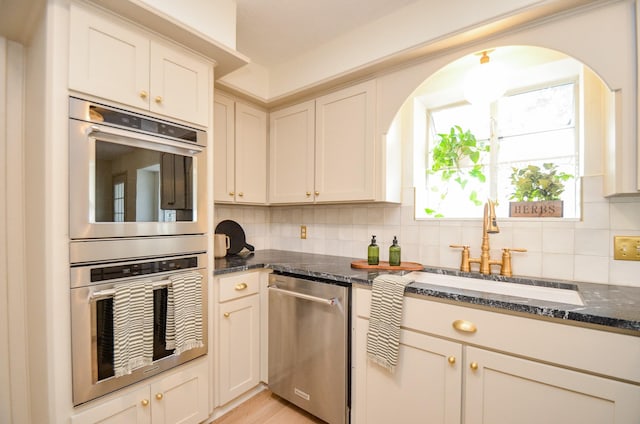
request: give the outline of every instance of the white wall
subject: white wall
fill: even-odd
[[[156,9],[211,38],[235,50],[236,48],[236,2],[232,0],[140,0]]]

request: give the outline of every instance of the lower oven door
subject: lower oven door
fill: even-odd
[[[202,329],[204,346],[188,350],[178,355],[166,348],[167,286],[169,282],[168,277],[176,273],[168,273],[162,276],[153,276],[153,364],[133,370],[131,374],[115,377],[114,354],[114,302],[113,293],[117,285],[142,280],[149,281],[149,278],[133,279],[81,287],[71,288],[72,356],[73,382],[73,404],[77,405],[93,399],[154,375],[205,354],[207,350],[207,293],[206,274],[204,270],[194,270],[202,275],[202,302],[203,312]]]

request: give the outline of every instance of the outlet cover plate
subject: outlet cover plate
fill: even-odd
[[[300,238],[302,239],[306,239],[307,237],[307,227],[305,225],[301,225],[300,228]]]
[[[614,260],[627,260],[640,261],[640,236],[614,236]]]

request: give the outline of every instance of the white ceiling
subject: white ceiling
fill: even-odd
[[[246,0],[236,0],[237,6],[236,42],[237,50],[249,57],[254,62],[268,67],[280,63],[285,62],[307,50],[388,14],[418,0]]]

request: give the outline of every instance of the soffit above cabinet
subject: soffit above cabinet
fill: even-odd
[[[212,59],[216,62],[215,75],[216,79],[235,71],[250,62],[249,58],[202,33],[196,30],[151,6],[138,0],[90,0],[95,4],[99,5],[119,15],[145,27]]]
[[[0,36],[4,37],[10,40],[18,42],[24,45],[28,45],[36,23],[38,18],[44,8],[45,0],[0,0]]]

